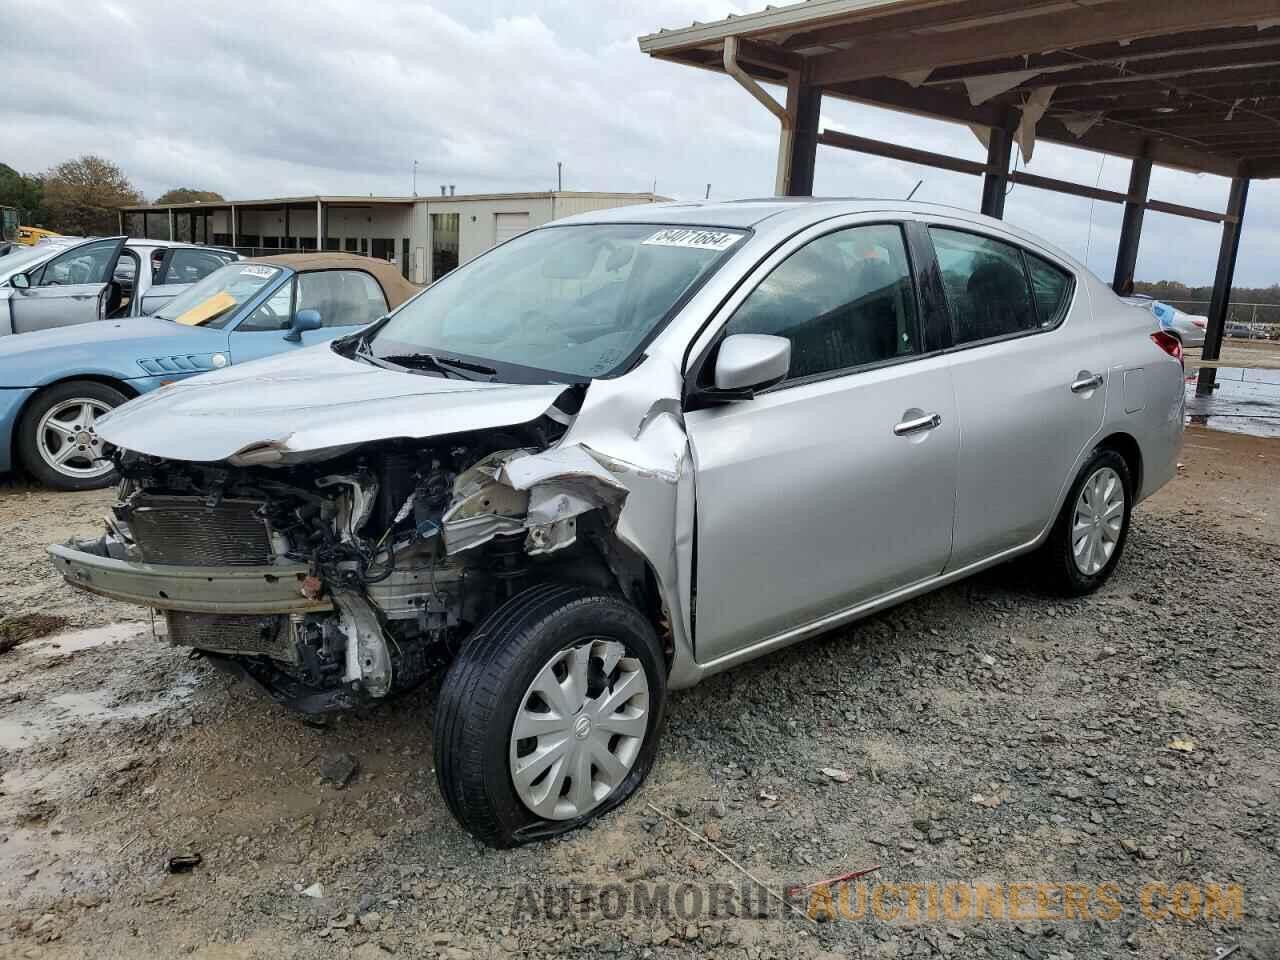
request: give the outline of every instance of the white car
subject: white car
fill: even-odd
[[[232,250],[169,241],[112,237],[108,238],[58,238],[56,242],[19,249],[0,259],[0,335],[28,332],[108,319],[151,315],[183,289],[240,256]]]

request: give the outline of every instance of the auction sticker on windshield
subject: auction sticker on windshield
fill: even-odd
[[[276,272],[276,268],[268,266],[256,265],[246,265],[241,268],[240,273],[241,276],[252,276],[262,278],[270,278]]]
[[[642,245],[655,245],[693,248],[720,251],[727,249],[741,238],[741,234],[722,231],[682,228],[667,228],[659,231],[642,241]]]

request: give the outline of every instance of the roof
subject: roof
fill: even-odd
[[[213,201],[196,201],[168,204],[144,204],[120,208],[123,213],[210,210],[220,209],[283,206],[308,206],[313,208],[318,202],[330,207],[353,207],[377,205],[410,205],[420,203],[447,203],[452,202],[537,199],[628,199],[637,202],[654,202],[669,199],[652,193],[599,192],[585,191],[544,191],[534,192],[463,194],[445,196],[432,194],[401,196],[381,196],[321,195]]]
[[[297,253],[247,259],[242,263],[257,263],[288,268],[298,272],[308,272],[343,269],[348,270],[359,270],[370,274],[377,280],[387,298],[389,308],[395,308],[425,288],[412,283],[403,277],[398,267],[379,259],[338,252],[319,253]]]
[[[693,201],[660,203],[652,205],[610,208],[582,213],[554,221],[545,227],[592,223],[645,223],[748,228],[794,205],[787,201],[771,199],[729,202]],[[826,202],[805,198],[810,203]]]
[[[905,200],[898,198],[777,197],[723,201],[694,201],[660,204],[639,208],[615,208],[585,213],[546,224],[537,229],[555,229],[566,225],[604,223],[647,223],[744,229],[753,228],[767,221],[779,229],[796,230],[824,219],[854,214],[881,213],[892,215],[910,214],[961,219],[989,227],[1051,251],[1062,260],[1079,265],[1072,256],[1044,239],[1004,221],[984,216],[969,209],[938,203]]]
[[[738,37],[738,63],[756,80],[817,86],[828,96],[980,126],[1012,128],[1032,93],[1049,89],[1048,110],[1035,126],[1038,138],[1130,157],[1144,155],[1164,165],[1231,176],[1280,177],[1280,0],[973,0],[810,0],[640,37],[640,50],[656,57],[724,73],[724,40]]]

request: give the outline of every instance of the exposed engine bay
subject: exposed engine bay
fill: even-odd
[[[441,671],[478,623],[516,593],[541,580],[575,581],[621,591],[644,609],[660,605],[644,564],[609,535],[628,490],[580,445],[547,450],[564,434],[569,417],[556,408],[534,422],[514,427],[419,440],[374,442],[338,456],[286,466],[220,463],[176,461],[124,451],[116,455],[122,482],[103,537],[73,545],[78,553],[125,561],[161,575],[167,565],[188,574],[201,568],[257,572],[277,593],[254,612],[224,612],[216,601],[189,605],[160,589],[153,604],[165,617],[169,642],[197,649],[218,665],[245,673],[282,701],[307,713],[342,709],[409,690]],[[96,589],[87,576],[76,585]]]

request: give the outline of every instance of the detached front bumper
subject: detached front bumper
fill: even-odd
[[[329,600],[312,600],[302,595],[300,588],[310,569],[302,563],[278,563],[260,566],[187,566],[127,561],[89,551],[98,541],[85,541],[47,547],[54,567],[71,585],[99,595],[155,609],[214,614],[284,614],[318,612],[333,609]]]

